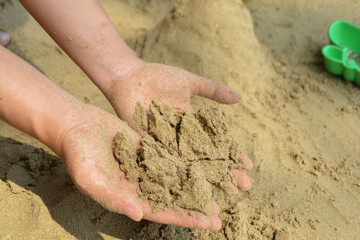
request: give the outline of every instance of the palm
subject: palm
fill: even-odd
[[[133,117],[135,113],[135,109],[138,102],[142,103],[147,110],[149,106],[156,98],[160,103],[170,105],[176,108],[191,110],[190,96],[195,94],[207,97],[222,103],[234,103],[239,100],[239,96],[227,87],[206,79],[202,78],[184,70],[177,68],[160,64],[149,63],[145,63],[136,69],[127,77],[115,81],[109,98],[116,112],[120,118],[129,123],[133,128],[135,124]]]
[[[219,212],[217,205],[213,204],[215,216],[208,218],[203,215],[193,216],[189,214],[181,214],[177,213],[172,210],[166,210],[154,213],[149,204],[141,199],[136,192],[137,186],[127,181],[124,174],[120,169],[118,163],[113,157],[111,145],[115,135],[119,130],[128,133],[138,144],[140,137],[132,129],[112,115],[95,108],[90,107],[78,115],[79,120],[73,128],[64,136],[62,157],[69,172],[79,190],[91,197],[108,209],[112,211],[124,214],[135,220],[140,220],[142,217],[149,220],[163,223],[189,227],[207,228],[218,229],[221,225],[217,215]]]
[[[120,118],[128,122],[133,128],[134,124],[133,116],[135,113],[135,108],[138,102],[142,103],[147,110],[154,99],[160,100],[162,104],[168,104],[178,108],[187,109],[191,109],[190,100],[190,95],[191,95],[189,82],[187,78],[187,72],[171,67],[158,64],[146,64],[146,65],[132,73],[130,77],[116,81],[113,89],[111,102],[112,102],[116,112]]]

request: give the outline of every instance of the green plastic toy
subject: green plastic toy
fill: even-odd
[[[345,79],[352,82],[355,81],[360,87],[360,27],[357,26],[345,21],[336,21],[330,26],[329,31],[329,39],[333,45],[328,45],[322,48],[322,53],[324,57],[325,67],[329,72],[335,75],[343,75]]]

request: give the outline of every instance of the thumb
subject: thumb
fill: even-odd
[[[143,216],[143,210],[136,196],[136,188],[130,183],[125,180],[121,180],[117,183],[114,183],[114,178],[119,178],[123,177],[118,175],[110,176],[106,173],[107,169],[94,165],[87,165],[86,167],[82,166],[78,166],[83,169],[73,169],[77,173],[72,174],[75,184],[80,191],[92,198],[104,207],[111,211],[123,214],[136,221],[140,221]]]
[[[194,75],[190,78],[191,93],[197,95],[211,99],[220,103],[227,104],[233,104],[239,102],[241,97],[239,93],[232,89],[224,85],[220,84],[208,79]]]
[[[139,202],[135,197],[135,196],[130,193],[129,193],[122,191],[115,191],[117,192],[109,193],[105,193],[105,196],[102,196],[103,200],[102,205],[104,206],[111,211],[123,214],[135,221],[140,221],[143,217],[143,211],[142,207],[139,203]]]

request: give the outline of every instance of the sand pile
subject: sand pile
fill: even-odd
[[[169,106],[161,105],[156,102],[150,106],[148,131],[150,135],[146,135],[141,141],[141,149],[137,151],[136,146],[131,137],[119,131],[114,140],[114,154],[120,163],[120,167],[126,174],[128,180],[139,185],[139,193],[154,206],[155,211],[159,209],[172,208],[178,211],[187,210],[198,211],[210,216],[212,213],[213,187],[219,188],[228,195],[235,193],[237,188],[237,182],[228,169],[244,169],[244,164],[240,158],[240,149],[238,144],[232,140],[223,116],[217,108],[203,108],[194,113],[174,109]]]
[[[248,80],[252,80],[264,77],[264,72],[268,73],[270,64],[267,59],[267,53],[263,47],[256,38],[253,31],[251,15],[240,0],[226,0],[222,1],[218,0],[213,1],[199,0],[194,1],[188,0],[178,0],[171,12],[155,28],[148,32],[144,36],[129,41],[139,56],[148,61],[152,61],[159,62],[180,67],[192,72],[228,85],[233,86],[234,81],[244,83]]]

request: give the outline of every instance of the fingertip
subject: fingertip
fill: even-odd
[[[221,220],[217,217],[212,217],[211,220],[211,225],[210,229],[212,230],[219,231],[221,229],[222,225],[222,224]]]
[[[117,203],[119,209],[118,213],[119,212],[125,215],[131,219],[138,222],[139,221],[143,218],[143,209],[141,205],[137,199],[132,195],[125,193],[124,193],[117,199],[121,200]]]
[[[210,216],[212,217],[208,217],[204,215],[200,218],[200,220],[196,228],[201,229],[206,229],[215,230],[217,231],[221,229],[222,223],[218,216],[216,215]]]
[[[246,165],[245,170],[250,171],[253,169],[253,164],[249,157],[244,153],[241,153],[240,156],[241,159],[243,159]]]
[[[218,215],[220,213],[220,209],[219,205],[215,202],[212,202],[212,205],[213,215]]]
[[[232,102],[228,104],[233,104],[238,103],[241,99],[241,95],[240,93],[233,89],[229,88],[230,90],[229,96],[230,94],[231,96],[231,98]]]
[[[201,229],[206,229],[215,230],[217,231],[221,229],[222,223],[218,216],[216,215],[214,215],[210,217],[204,216],[206,215],[200,214],[202,215],[199,219],[199,216],[197,216],[199,222],[198,223],[196,227],[196,228]]]
[[[194,75],[193,75],[191,79],[192,81],[192,91],[191,89],[192,94],[194,94],[211,99],[220,103],[227,104],[234,104],[240,101],[241,98],[239,93],[236,91],[224,85],[211,80]]]
[[[251,189],[252,182],[251,181],[249,177],[243,172],[237,169],[231,169],[232,174],[234,175],[237,181],[237,184],[240,189],[244,191],[247,191]]]
[[[214,94],[213,95],[212,99],[220,103],[225,104],[233,104],[238,103],[241,99],[240,93],[224,85],[219,84],[215,84],[217,85],[216,88],[217,88]]]
[[[240,175],[241,175],[238,179],[238,186],[239,186],[241,190],[245,191],[249,191],[251,189],[252,183],[250,179],[245,173],[240,171]]]
[[[124,210],[124,214],[133,220],[139,222],[143,217],[143,213],[142,209],[137,206],[130,206],[132,207],[128,207]]]

